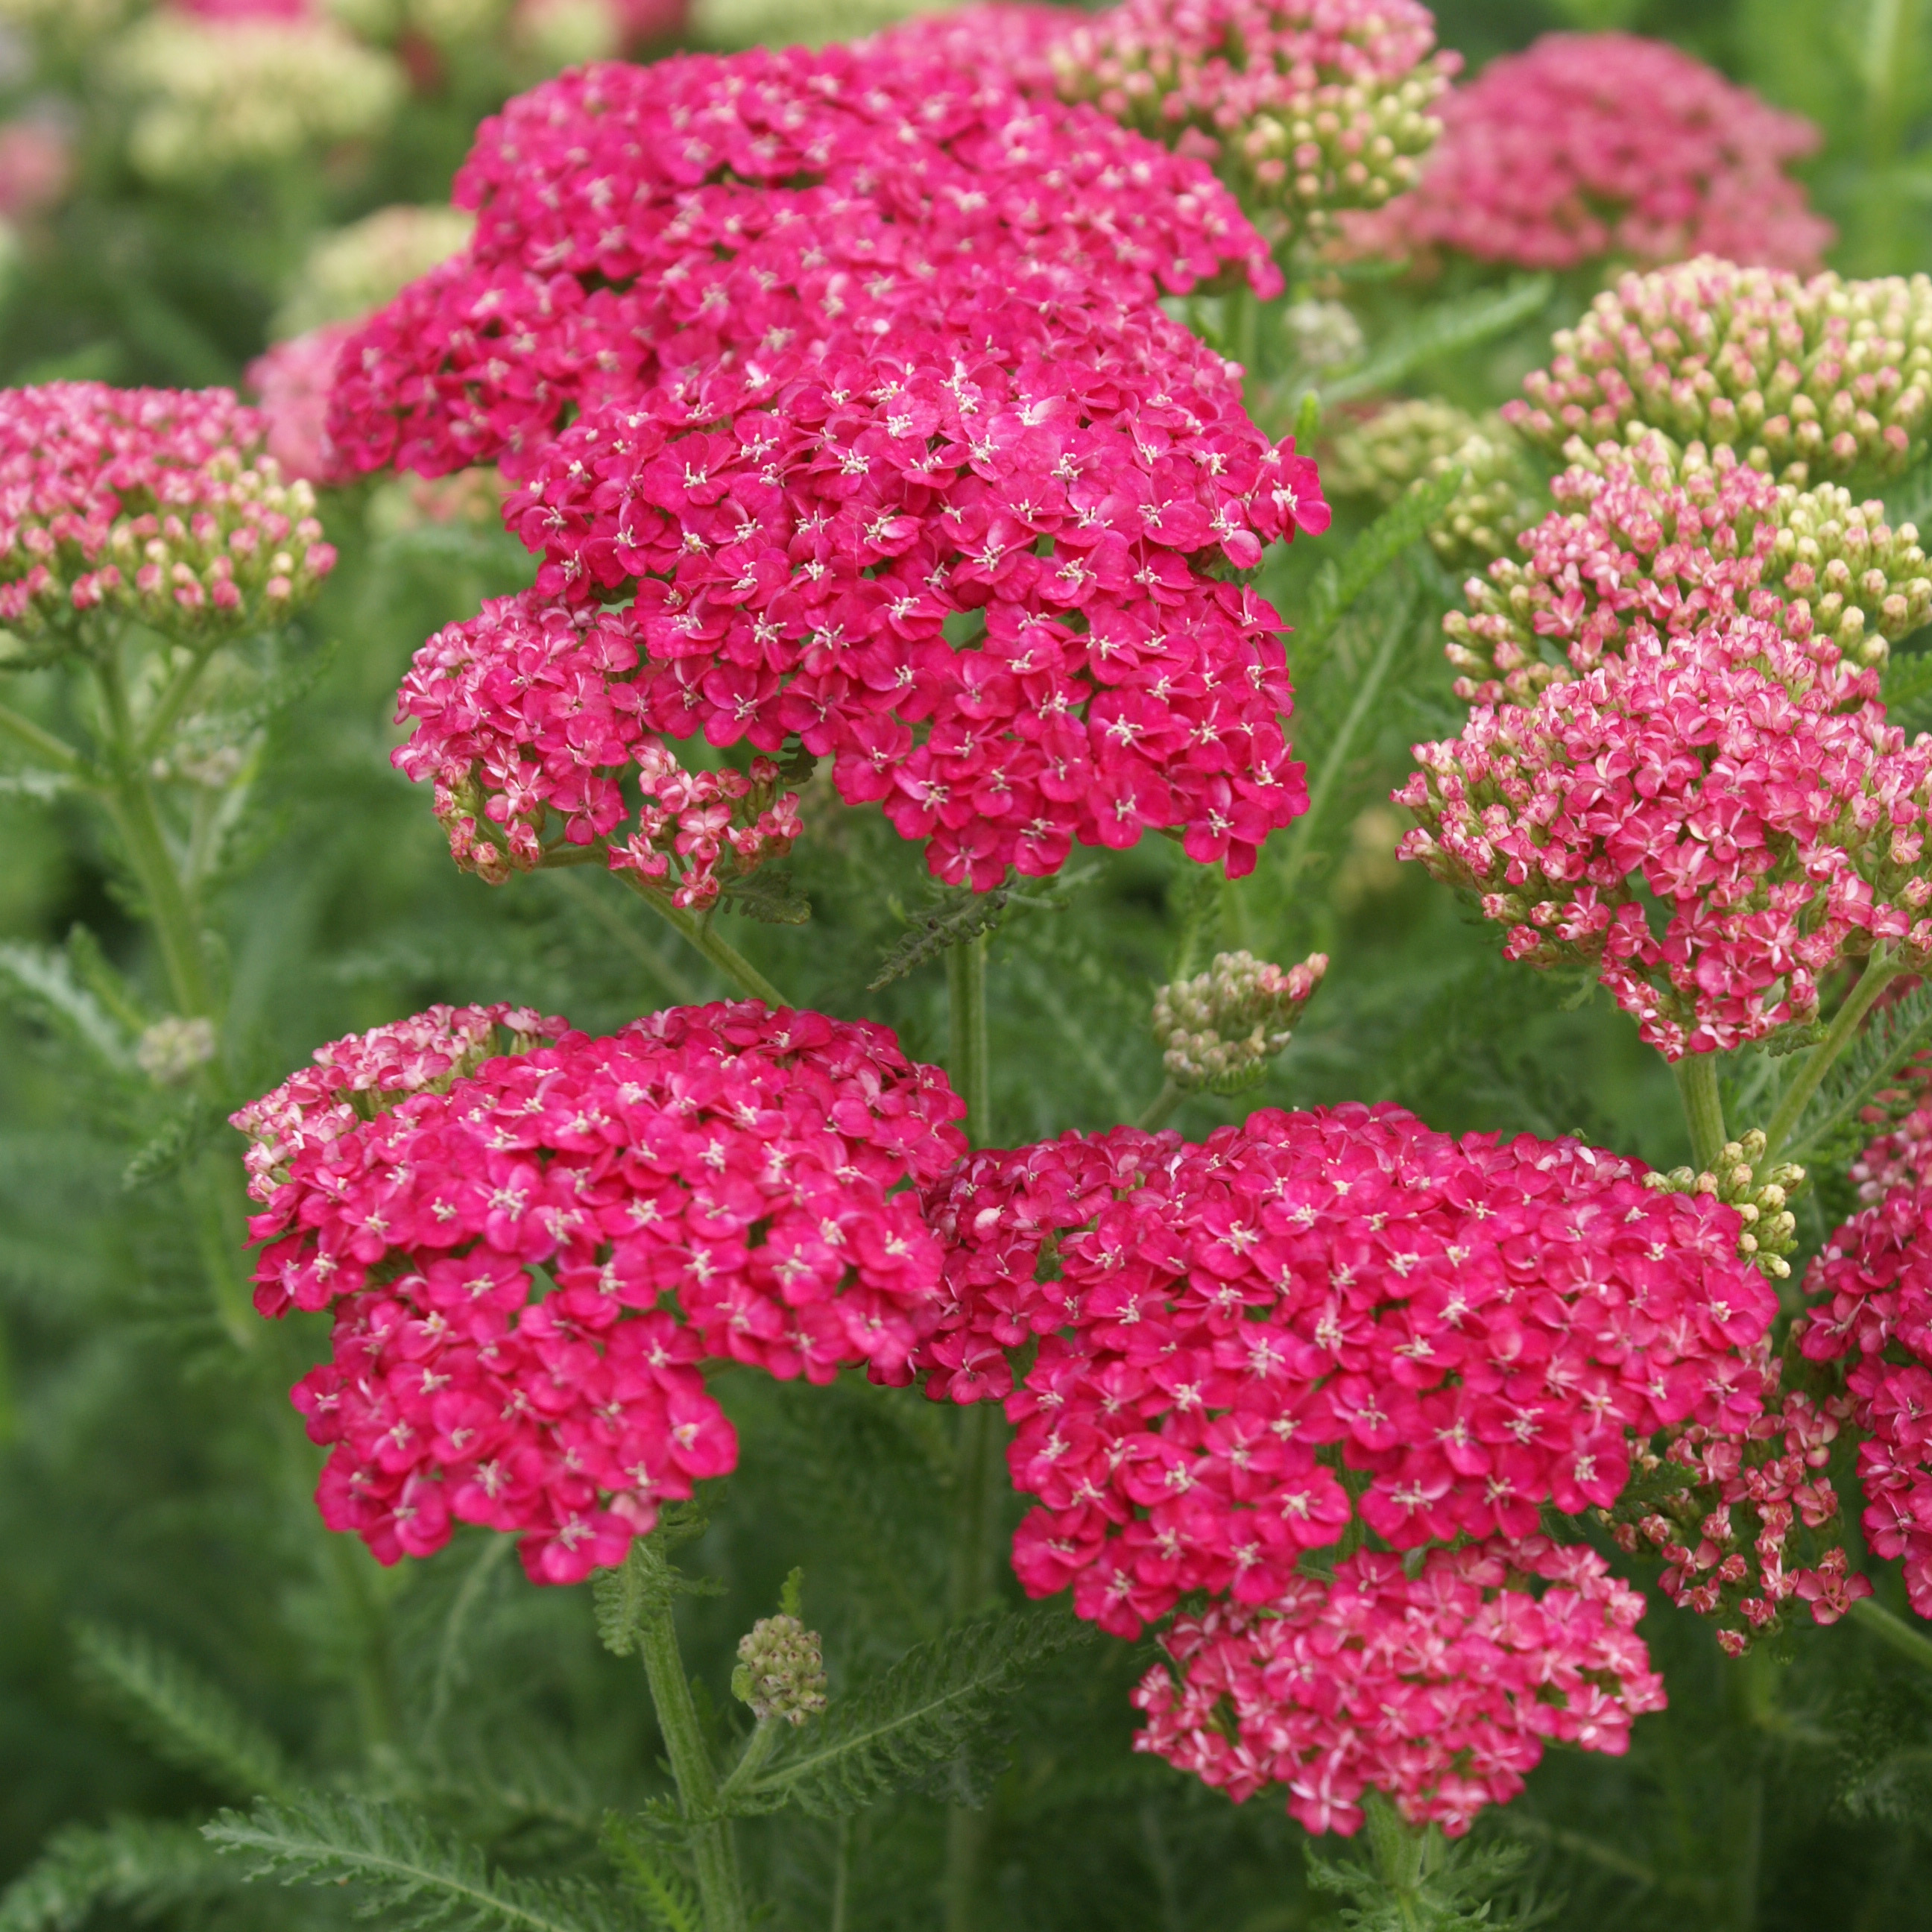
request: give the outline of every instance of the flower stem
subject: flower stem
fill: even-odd
[[[775,1009],[788,1008],[791,1003],[706,920],[698,920],[687,910],[674,905],[669,898],[633,872],[626,870],[617,876],[742,992]]]
[[[1866,1597],[1852,1604],[1848,1615],[1864,1625],[1871,1634],[1924,1668],[1932,1671],[1932,1639],[1877,1602],[1874,1598]]]
[[[1714,1054],[1686,1054],[1675,1063],[1672,1070],[1690,1139],[1693,1165],[1702,1172],[1714,1171],[1726,1138],[1718,1074],[1717,1056]]]
[[[1767,1144],[1765,1162],[1777,1159],[1829,1069],[1854,1036],[1877,998],[1902,969],[1899,960],[1882,952],[1873,953],[1858,981],[1840,1006],[1824,1036],[1804,1060],[1791,1086],[1782,1096],[1766,1130]]]
[[[638,1623],[638,1640],[650,1691],[678,1794],[692,1858],[706,1932],[747,1932],[749,1924],[730,1821],[718,1813],[718,1785],[682,1661],[675,1627],[674,1603],[668,1594],[643,1612]]]
[[[84,758],[65,742],[8,706],[0,705],[0,734],[12,737],[42,764],[77,782],[92,782],[94,775]]]
[[[1372,1790],[1365,1795],[1364,1807],[1369,1844],[1376,1874],[1386,1888],[1404,1932],[1427,1932],[1434,1915],[1426,1913],[1419,1890],[1430,1862],[1432,1839],[1428,1828],[1409,1825],[1381,1793]]]
[[[966,1131],[975,1144],[985,1144],[990,1136],[990,1099],[986,977],[986,940],[983,934],[952,947],[946,954],[950,1024],[950,1070],[955,1089],[967,1102]]]
[[[1170,1078],[1165,1082],[1161,1090],[1138,1117],[1135,1124],[1143,1130],[1152,1132],[1163,1126],[1186,1096],[1186,1091]]]

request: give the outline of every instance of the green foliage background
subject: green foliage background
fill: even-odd
[[[34,1870],[0,1906],[0,1931],[146,1922],[290,1928],[343,1924],[351,1893],[242,1888],[192,1828],[221,1804],[338,1786],[334,1826],[361,1831],[355,1806],[387,1795],[414,1808],[410,1856],[445,1858],[457,1826],[508,1873],[608,1876],[602,1818],[664,1789],[637,1666],[599,1650],[585,1590],[532,1591],[500,1542],[467,1532],[437,1559],[386,1573],[314,1522],[312,1456],[279,1394],[322,1340],[313,1324],[268,1334],[245,1361],[222,1336],[170,1187],[128,1184],[130,1157],[181,1124],[124,1063],[86,1044],[85,995],[48,999],[9,968],[8,944],[62,946],[78,926],[139,982],[152,974],[114,860],[79,810],[0,791],[0,1876]],[[1298,746],[1313,769],[1330,752],[1378,650],[1393,638],[1385,684],[1336,771],[1325,810],[1236,890],[1203,885],[1170,846],[1078,857],[1055,908],[1015,912],[992,946],[994,1111],[1008,1142],[1132,1117],[1161,1084],[1145,1022],[1150,989],[1186,952],[1240,944],[1286,962],[1321,946],[1335,964],[1292,1048],[1254,1094],[1189,1103],[1178,1124],[1196,1132],[1255,1106],[1393,1098],[1444,1128],[1584,1132],[1666,1165],[1684,1154],[1667,1078],[1603,1000],[1498,961],[1493,936],[1414,868],[1395,871],[1364,812],[1407,770],[1406,746],[1454,725],[1436,624],[1455,588],[1415,546],[1326,639],[1294,644]],[[454,872],[425,800],[388,768],[393,687],[427,632],[526,578],[513,543],[460,528],[377,538],[350,496],[328,511],[344,556],[303,643],[333,653],[311,692],[278,716],[217,906],[248,1090],[271,1084],[320,1042],[446,1000],[524,1000],[600,1030],[649,1007],[722,991],[707,967],[622,895],[573,872],[490,889]],[[1798,1631],[1784,1656],[1726,1666],[1702,1628],[1659,1604],[1644,1626],[1672,1694],[1622,1762],[1555,1754],[1479,1835],[1564,1926],[1810,1932],[1924,1924],[1932,1892],[1932,1677],[1852,1628]],[[964,1780],[988,1796],[987,1925],[1053,1932],[1280,1932],[1336,1920],[1336,1889],[1310,1887],[1302,1834],[1266,1798],[1238,1808],[1132,1750],[1128,1694],[1147,1653],[1107,1640],[1046,1649],[1000,1705],[1004,1748],[943,1738],[910,1792],[851,1817],[777,1816],[748,1830],[753,1868],[784,1927],[826,1924],[838,1846],[850,1858],[851,1928],[934,1924],[945,1798]],[[940,1633],[956,1418],[856,1382],[812,1392],[728,1375],[743,1465],[688,1564],[718,1591],[687,1605],[687,1655],[722,1703],[734,1644],[798,1563],[837,1694]],[[1859,274],[1932,268],[1932,10],[1918,0],[1450,0],[1441,36],[1478,63],[1556,26],[1621,26],[1675,38],[1827,130],[1808,178],[1843,232],[1837,265]],[[166,196],[142,188],[105,147],[0,310],[0,380],[71,374],[184,385],[233,380],[261,338],[296,253],[284,184]],[[815,908],[810,927],[732,934],[800,1003],[890,1022],[916,1058],[944,1055],[944,972],[928,963],[876,993],[866,986],[928,896],[917,856],[873,815],[814,796],[795,874]],[[443,193],[477,104],[423,104],[373,173],[302,184],[312,222]],[[1508,335],[1412,370],[1407,387],[1493,402],[1589,292],[1580,284]],[[1271,594],[1300,624],[1346,530],[1273,559]],[[404,1898],[379,1893],[378,1923],[416,1923]]]

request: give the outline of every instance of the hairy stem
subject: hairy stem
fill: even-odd
[[[789,1007],[791,1003],[740,953],[720,935],[710,923],[673,904],[668,897],[633,871],[625,870],[616,875],[742,992],[775,1009]]]
[[[1776,1160],[1828,1072],[1853,1038],[1877,998],[1901,970],[1900,962],[1882,950],[1873,952],[1858,981],[1842,1004],[1822,1040],[1806,1058],[1790,1088],[1781,1097],[1766,1131],[1767,1140],[1765,1162]]]
[[[850,1817],[841,1817],[836,1824],[832,1894],[828,1932],[846,1932],[849,1903],[852,1825]]]
[[[1877,1639],[1926,1670],[1932,1670],[1932,1639],[1868,1596],[1853,1602],[1848,1614]]]
[[[1372,1791],[1366,1795],[1365,1809],[1369,1843],[1376,1871],[1388,1893],[1403,1932],[1428,1932],[1432,1916],[1426,1912],[1420,1894],[1420,1883],[1428,1867],[1431,1841],[1428,1828],[1409,1825],[1381,1793]]]
[[[138,755],[144,760],[153,757],[178,718],[214,654],[214,645],[212,642],[194,651],[188,663],[176,672],[154,706],[142,729],[137,749]]]
[[[967,1102],[966,1131],[975,1144],[985,1144],[990,1135],[990,1102],[986,974],[986,938],[982,934],[951,948],[946,955],[950,1028],[950,1070],[955,1089]]]
[[[718,1814],[718,1785],[682,1664],[676,1631],[673,1604],[668,1598],[652,1604],[640,1620],[638,1634],[648,1683],[677,1791],[701,1904],[706,1932],[748,1932],[749,1923],[730,1820]]]
[[[950,1610],[955,1621],[982,1611],[996,1600],[1000,1522],[999,1499],[1004,1487],[1004,1420],[991,1404],[980,1403],[965,1408],[959,1413],[956,1450],[956,1506],[950,1577]],[[976,1924],[979,1879],[986,1834],[983,1811],[963,1803],[954,1803],[948,1813],[944,1898],[944,1932],[972,1932]]]
[[[1693,1165],[1700,1172],[1713,1172],[1727,1138],[1718,1082],[1716,1054],[1686,1054],[1674,1064],[1672,1070],[1690,1141]]]

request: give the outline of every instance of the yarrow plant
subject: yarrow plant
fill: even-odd
[[[1778,111],[1677,47],[1622,34],[1546,34],[1524,52],[1503,56],[1436,104],[1443,132],[1412,190],[1353,231],[1355,248],[1443,250],[1526,268],[1566,269],[1605,259],[1652,264],[1702,254],[1768,268],[1813,270],[1835,235],[1785,170],[1817,148],[1820,130],[1800,117]]]

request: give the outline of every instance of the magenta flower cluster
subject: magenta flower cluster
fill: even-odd
[[[1738,1217],[1717,1200],[1648,1189],[1637,1165],[1570,1142],[1454,1140],[1392,1106],[1299,1114],[1264,1110],[1196,1145],[1129,1129],[969,1160],[934,1196],[928,1210],[947,1245],[946,1306],[915,1358],[932,1394],[964,1402],[1006,1396],[1016,1484],[1040,1500],[1016,1535],[1015,1570],[1034,1596],[1072,1586],[1077,1613],[1129,1638],[1194,1591],[1266,1606],[1292,1587],[1302,1552],[1336,1544],[1355,1516],[1397,1550],[1460,1537],[1533,1535],[1547,1503],[1569,1514],[1614,1503],[1628,1478],[1632,1444],[1687,1421],[1740,1430],[1759,1412],[1760,1374],[1750,1360],[1777,1310],[1762,1277],[1736,1258]],[[1037,1337],[1037,1352],[1016,1389],[1007,1354]]]
[[[1607,33],[1546,34],[1522,52],[1504,56],[1437,105],[1443,133],[1414,189],[1357,230],[1356,247],[1436,247],[1528,268],[1566,269],[1609,257],[1651,264],[1705,253],[1746,264],[1802,270],[1816,268],[1835,233],[1784,170],[1817,148],[1820,130],[1799,117],[1780,112],[1678,48],[1660,41]]]
[[[1742,619],[1666,642],[1643,626],[1586,678],[1546,690],[1533,706],[1478,707],[1458,739],[1414,748],[1421,768],[1394,796],[1420,821],[1400,849],[1439,878],[1479,893],[1485,916],[1509,928],[1506,956],[1540,964],[1586,962],[1665,1056],[1733,1049],[1817,1014],[1821,979],[1842,962],[1888,944],[1909,962],[1932,957],[1932,884],[1923,849],[1932,784],[1932,739],[1907,746],[1876,700],[1876,674],[1846,666],[1829,646],[1798,646],[1768,623]]]
[[[1802,1354],[1810,1361],[1851,1360],[1846,1381],[1855,1423],[1867,1435],[1858,1450],[1857,1474],[1868,1502],[1861,1519],[1870,1548],[1882,1558],[1901,1560],[1910,1606],[1922,1617],[1932,1618],[1932,1191],[1914,1174],[1891,1188],[1838,1229],[1813,1264],[1805,1287],[1815,1299],[1799,1337]]]
[[[701,1377],[704,1361],[734,1361],[823,1382],[848,1364],[901,1382],[934,1299],[943,1258],[908,1182],[931,1185],[963,1152],[959,1102],[938,1070],[909,1064],[884,1028],[743,1004],[671,1010],[601,1040],[568,1031],[488,1009],[434,1013],[368,1042],[342,1042],[308,1072],[237,1118],[272,1148],[257,1175],[258,1309],[333,1309],[333,1352],[294,1391],[314,1440],[332,1445],[317,1499],[330,1527],[356,1531],[383,1561],[434,1551],[460,1520],[518,1534],[533,1580],[566,1583],[622,1558],[632,1537],[652,1528],[660,1503],[734,1466],[736,1438]],[[524,1027],[525,1050],[470,1064],[488,1028]],[[381,1112],[350,1126],[340,1114],[359,1095]]]
[[[105,605],[170,629],[238,626],[284,614],[333,567],[336,552],[322,538],[306,485],[282,486],[272,465],[259,466],[263,420],[226,391],[122,390],[93,382],[58,382],[0,394],[0,621],[32,630]]]
[[[1133,1696],[1150,1721],[1134,1742],[1240,1801],[1270,1783],[1286,1786],[1288,1810],[1310,1832],[1352,1834],[1363,1822],[1362,1797],[1371,1787],[1391,1794],[1404,1816],[1460,1836],[1484,1806],[1514,1798],[1549,1740],[1616,1755],[1626,1751],[1632,1719],[1665,1706],[1664,1688],[1634,1628],[1645,1607],[1641,1594],[1616,1580],[1593,1550],[1533,1535],[1516,1540],[1499,1536],[1429,1552],[1416,1570],[1395,1556],[1364,1551],[1336,1563],[1332,1580],[1298,1576],[1264,1607],[1219,1603],[1181,1613],[1159,1640],[1168,1660],[1151,1669]]]

